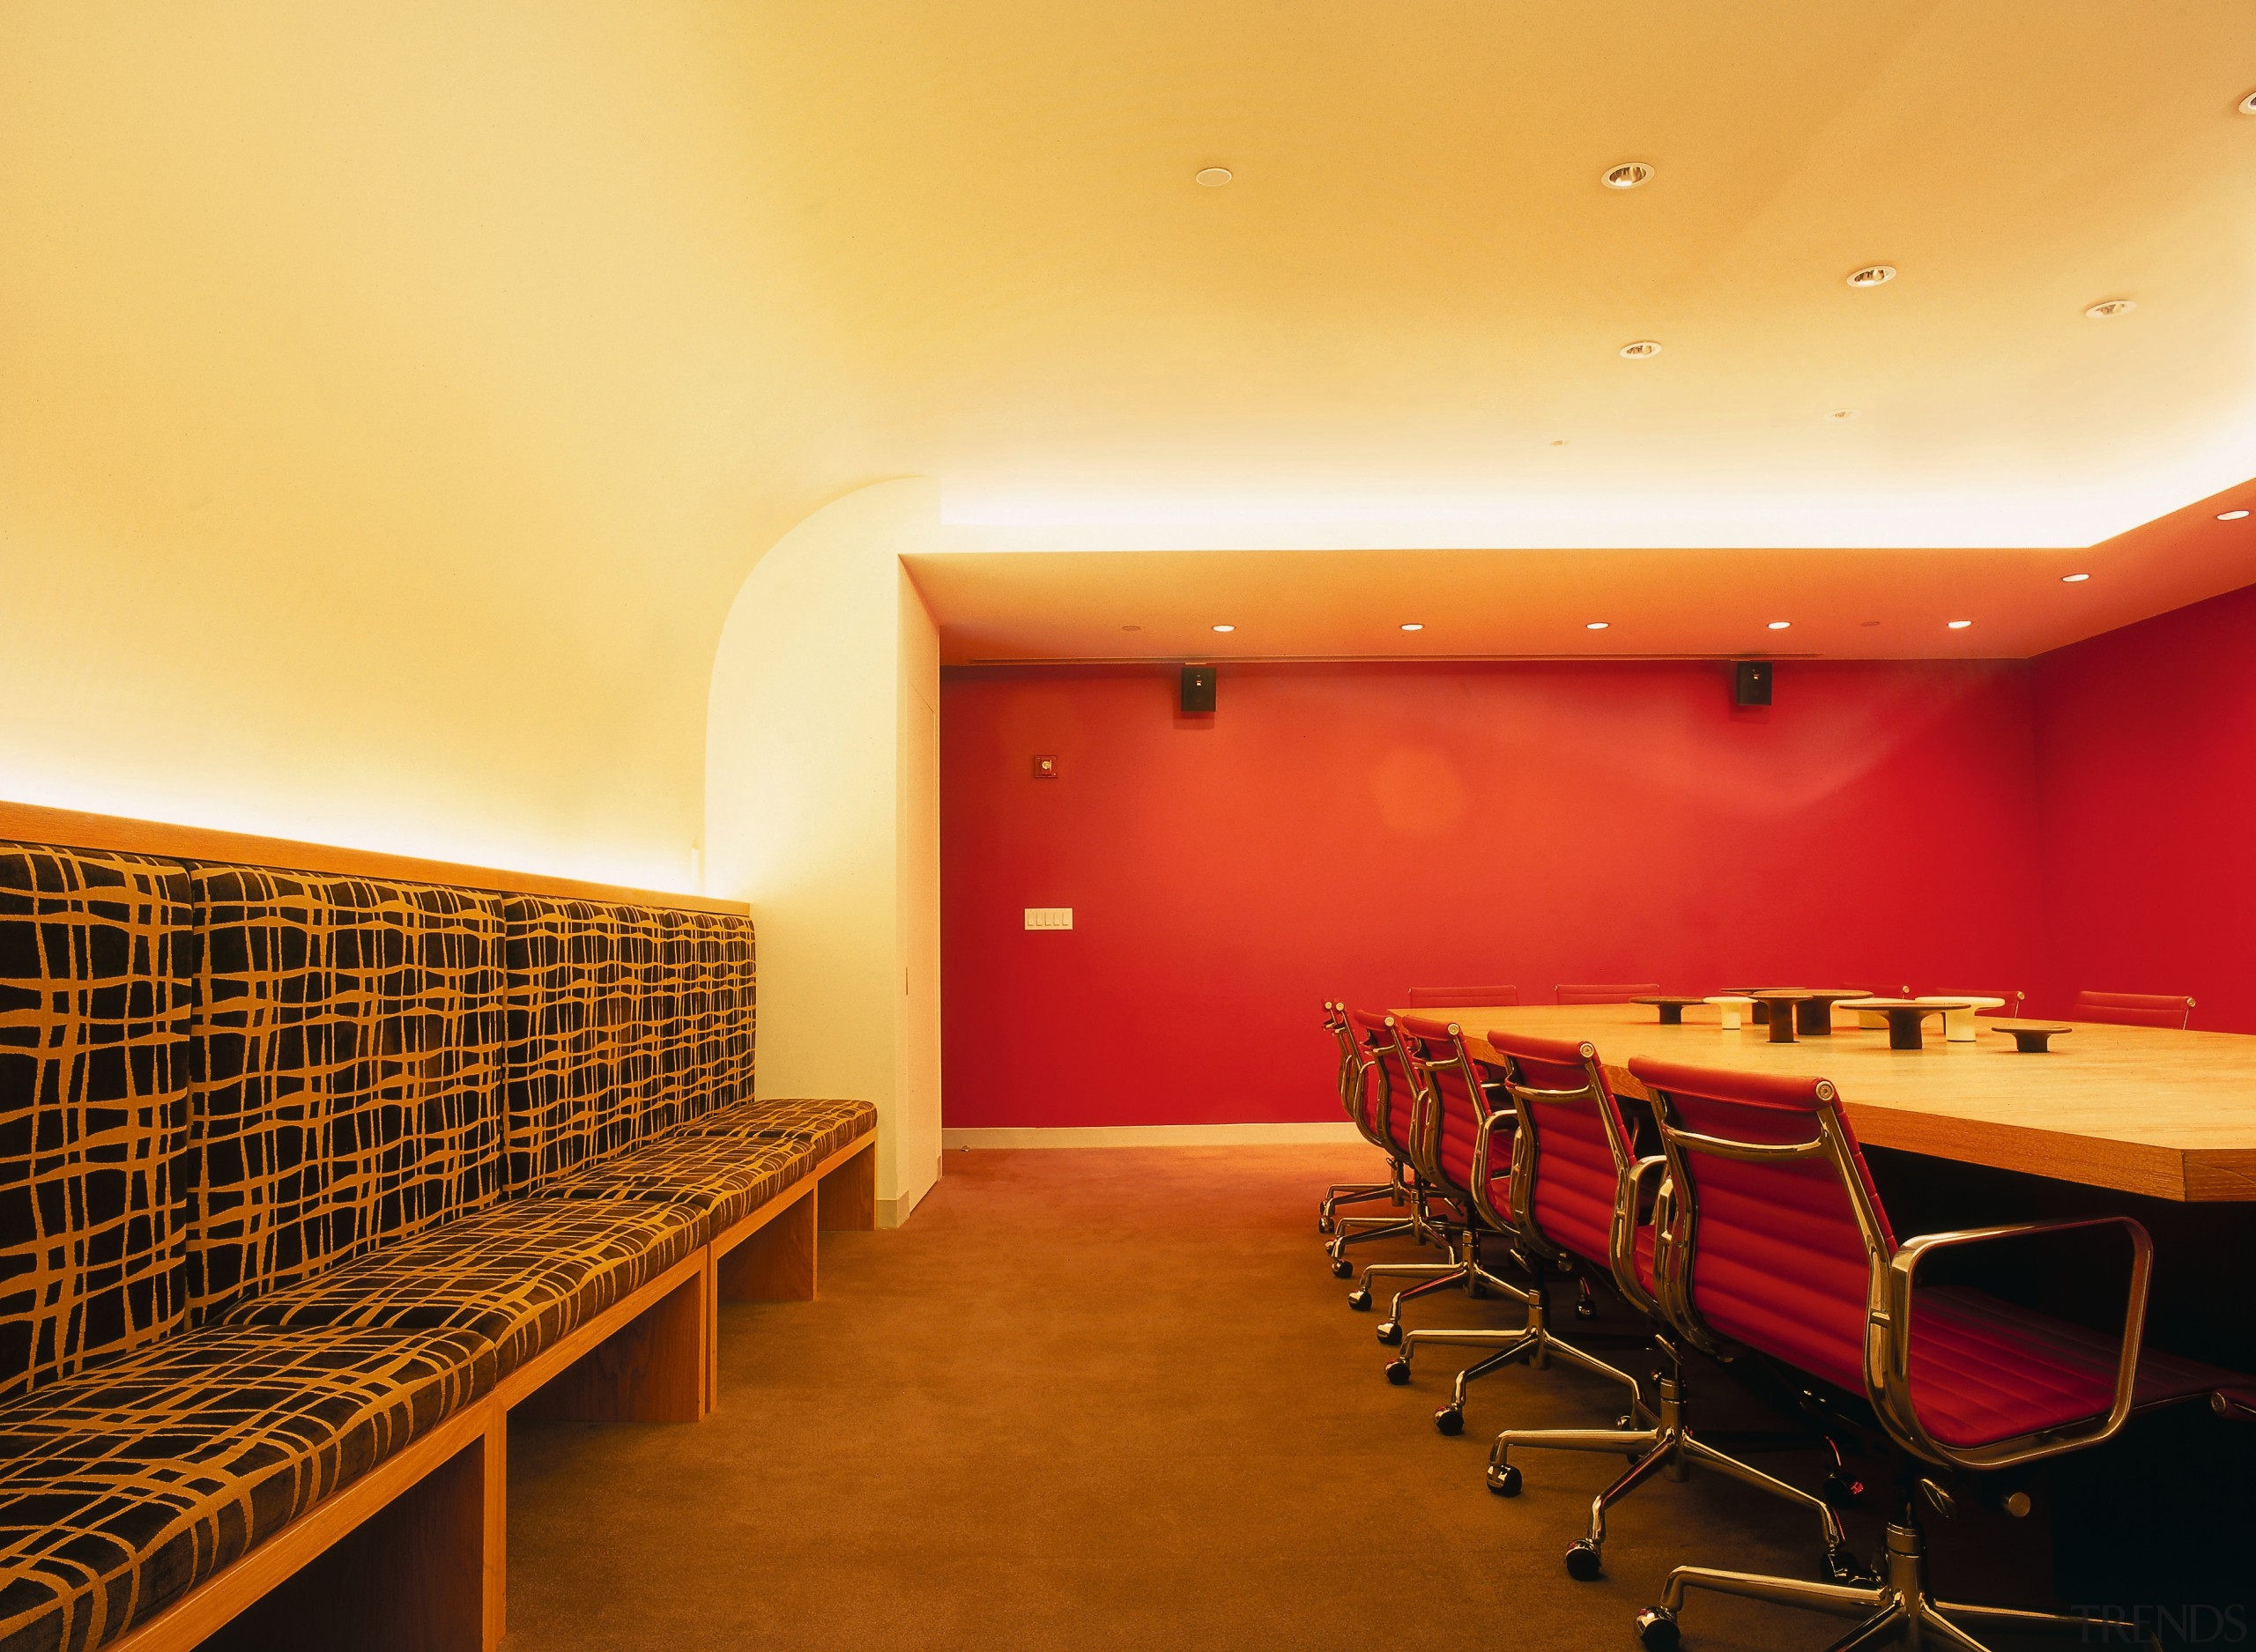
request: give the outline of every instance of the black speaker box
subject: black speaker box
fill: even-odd
[[[1769,707],[1772,702],[1772,663],[1767,661],[1740,661],[1734,663],[1733,700],[1736,707]]]
[[[1213,668],[1206,665],[1185,665],[1182,668],[1180,681],[1180,706],[1182,714],[1186,715],[1212,715],[1216,711],[1216,680]]]

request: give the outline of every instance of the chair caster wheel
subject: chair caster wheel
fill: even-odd
[[[1368,1288],[1360,1288],[1350,1293],[1347,1300],[1351,1309],[1360,1312],[1369,1311],[1371,1305],[1371,1297]]]
[[[1343,1257],[1335,1256],[1331,1263],[1332,1270],[1335,1278],[1345,1278],[1351,1277],[1354,1271],[1354,1264]]]
[[[1602,1574],[1602,1560],[1599,1549],[1586,1538],[1575,1543],[1565,1554],[1565,1566],[1570,1575],[1579,1582],[1597,1581]]]
[[[1507,1498],[1518,1496],[1522,1489],[1522,1477],[1518,1465],[1507,1463],[1500,1467],[1492,1464],[1487,1473],[1487,1485],[1493,1494]]]
[[[1406,1386],[1409,1382],[1412,1373],[1410,1364],[1406,1359],[1399,1358],[1389,1362],[1384,1368],[1384,1374],[1389,1383],[1397,1386]]]
[[[1632,1414],[1622,1414],[1614,1419],[1614,1428],[1626,1432],[1634,1429],[1636,1425],[1636,1419]]]
[[[1578,1300],[1574,1307],[1575,1316],[1578,1319],[1587,1321],[1595,1319],[1598,1314],[1593,1303]]]
[[[1456,1436],[1462,1433],[1464,1426],[1463,1412],[1458,1405],[1451,1404],[1437,1410],[1434,1414],[1434,1423],[1438,1432],[1446,1436]]]
[[[1641,1645],[1650,1652],[1676,1652],[1681,1642],[1681,1635],[1673,1613],[1664,1608],[1656,1607],[1639,1612],[1635,1620]]]
[[[1334,1232],[1335,1226],[1333,1220],[1328,1217],[1320,1218],[1317,1225],[1319,1233],[1329,1235]]]
[[[1375,1327],[1377,1338],[1381,1345],[1390,1346],[1399,1346],[1403,1337],[1402,1327],[1397,1322],[1388,1321]]]
[[[1853,1506],[1865,1489],[1861,1482],[1844,1470],[1837,1468],[1827,1472],[1821,1488],[1822,1500],[1835,1509],[1845,1509]]]

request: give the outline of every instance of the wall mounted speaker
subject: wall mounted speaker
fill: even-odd
[[[1733,704],[1738,707],[1767,707],[1772,703],[1772,663],[1767,661],[1737,661],[1733,667]]]
[[[1216,709],[1216,679],[1213,669],[1208,665],[1186,665],[1182,668],[1180,680],[1180,709],[1184,715],[1213,715]]]

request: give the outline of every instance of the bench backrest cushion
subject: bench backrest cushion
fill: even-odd
[[[752,1096],[756,1002],[753,931],[749,919],[686,911],[667,913],[667,1019],[663,1039],[665,1083],[657,1107],[647,1116],[641,1135],[650,1136]]]
[[[536,1192],[560,1176],[752,1092],[756,989],[752,924],[746,918],[641,906],[516,896],[507,900],[509,994],[508,1187],[513,1194]]]
[[[620,926],[609,904],[514,895],[506,900],[508,995],[508,1184],[512,1194],[535,1193],[553,1179],[622,1146],[634,1137],[636,1102],[650,1074],[642,1056],[655,1052],[637,1024],[642,1013],[639,986],[644,945],[657,937]]]
[[[76,1371],[90,1361],[155,1342],[182,1324],[188,1305],[188,1162],[192,1014],[197,985],[192,907],[187,871],[177,863],[129,855],[0,841],[0,1396],[18,1395]]]
[[[190,867],[203,941],[195,1130],[197,1227],[191,1250],[194,1315],[213,1320],[243,1299],[291,1285],[492,1203],[501,1195],[507,1044],[503,897],[455,887],[218,865]]]

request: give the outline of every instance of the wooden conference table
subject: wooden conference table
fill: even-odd
[[[1683,1026],[1662,1026],[1650,1006],[1607,1005],[1431,1008],[1392,1011],[1459,1023],[1475,1056],[1495,1056],[1482,1035],[1491,1027],[1556,1038],[1591,1040],[1612,1080],[1624,1095],[1644,1096],[1626,1066],[1636,1056],[1758,1072],[1828,1077],[1836,1083],[1858,1137],[1867,1145],[2181,1202],[2256,1202],[2256,1036],[2074,1023],[2044,1054],[2018,1054],[2010,1037],[1985,1029],[1972,1043],[1946,1043],[1937,1019],[1920,1050],[1891,1050],[1885,1030],[1856,1028],[1852,1012],[1836,1012],[1833,1034],[1773,1044],[1762,1026],[1722,1031],[1714,1008],[1691,1008]]]

